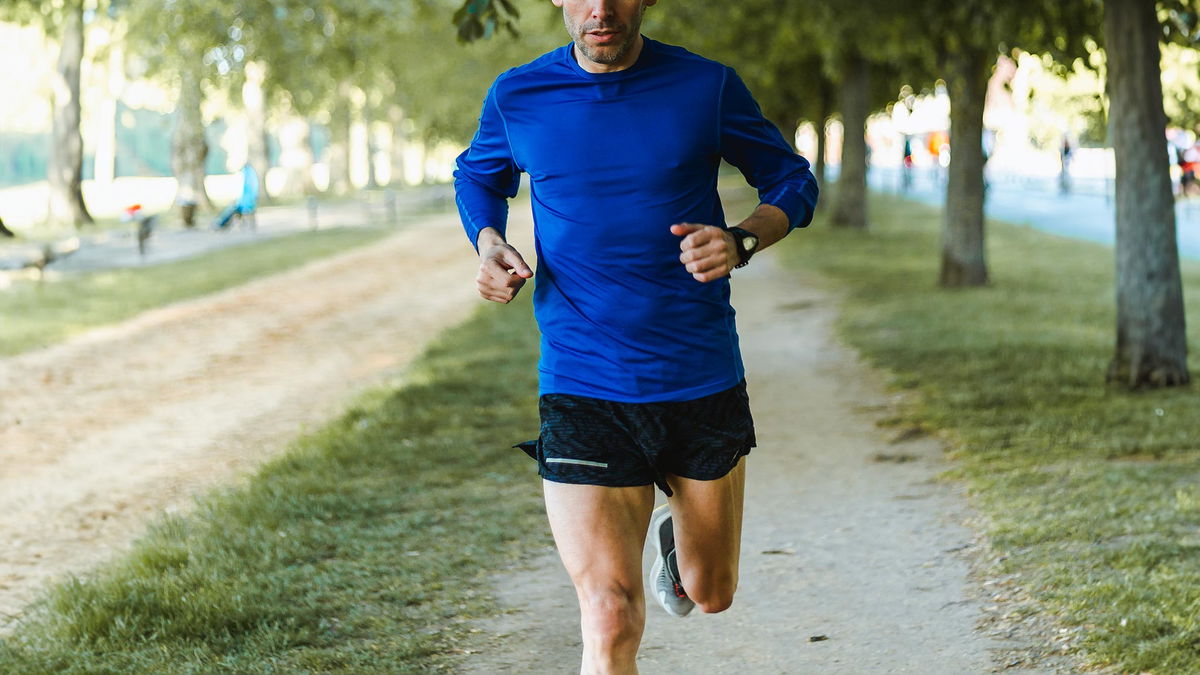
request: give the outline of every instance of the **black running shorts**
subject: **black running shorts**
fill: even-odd
[[[672,493],[664,477],[668,474],[699,480],[713,480],[723,477],[757,444],[744,380],[733,388],[691,401],[651,403],[627,403],[563,394],[541,395],[539,405],[541,421],[539,439],[516,445],[539,462],[539,474],[546,480],[562,483],[623,487],[657,484],[669,497]]]

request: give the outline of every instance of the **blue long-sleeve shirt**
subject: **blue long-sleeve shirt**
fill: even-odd
[[[726,224],[716,186],[721,158],[738,167],[763,201],[785,212],[792,228],[808,225],[819,193],[807,161],[793,152],[776,127],[765,120],[747,88],[730,67],[646,38],[638,61],[626,71],[591,74],[577,64],[570,44],[499,76],[486,96],[476,137],[458,159],[455,185],[462,222],[472,243],[487,226],[505,233],[509,198],[517,194],[521,173],[529,174],[538,260],[533,304],[541,333],[540,391],[628,402],[682,401],[702,397],[735,386],[744,376],[727,279],[703,283],[694,280],[679,260],[681,238],[668,231],[673,223]]]

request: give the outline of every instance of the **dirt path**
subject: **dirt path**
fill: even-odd
[[[923,437],[894,443],[874,424],[896,403],[883,393],[882,378],[861,364],[833,335],[834,301],[814,280],[777,269],[769,251],[736,276],[734,292],[760,446],[750,455],[741,584],[734,607],[722,615],[671,619],[648,597],[648,621],[640,662],[643,673],[819,673],[826,674],[917,673],[924,675],[1005,672],[1051,672],[1051,667],[1022,671],[1024,644],[975,628],[983,616],[982,592],[969,578],[966,551],[974,545],[961,495],[933,478],[946,468],[938,442]],[[480,641],[460,663],[467,673],[569,673],[578,669],[578,621],[573,590],[553,551],[545,551],[530,568],[506,572],[495,578],[496,590],[508,612],[479,626]]]
[[[62,345],[0,361],[0,529],[0,628],[21,610],[42,583],[66,572],[81,572],[125,546],[155,514],[188,506],[192,497],[210,486],[226,483],[280,450],[299,432],[338,413],[352,393],[405,365],[436,332],[465,318],[477,300],[472,282],[476,264],[465,244],[455,215],[427,220],[381,242],[216,295],[155,310],[124,323],[94,331]]]

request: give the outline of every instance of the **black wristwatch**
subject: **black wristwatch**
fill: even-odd
[[[758,247],[759,241],[758,236],[753,233],[739,227],[732,227],[727,230],[734,238],[739,258],[739,262],[734,267],[739,268],[746,266]]]

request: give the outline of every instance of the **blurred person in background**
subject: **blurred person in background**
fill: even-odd
[[[214,224],[214,229],[221,230],[227,229],[236,215],[240,219],[250,218],[252,226],[259,195],[259,176],[250,163],[246,162],[243,166],[241,171],[243,182],[242,191],[240,197],[222,212]]]
[[[914,164],[912,141],[911,136],[906,134],[904,137],[903,148],[902,171],[902,186],[905,191],[911,189],[913,181],[912,173]]]
[[[1180,168],[1181,172],[1180,183],[1180,197],[1186,197],[1196,191],[1196,172],[1199,165],[1200,167],[1200,141],[1189,146],[1183,150],[1180,156]]]

